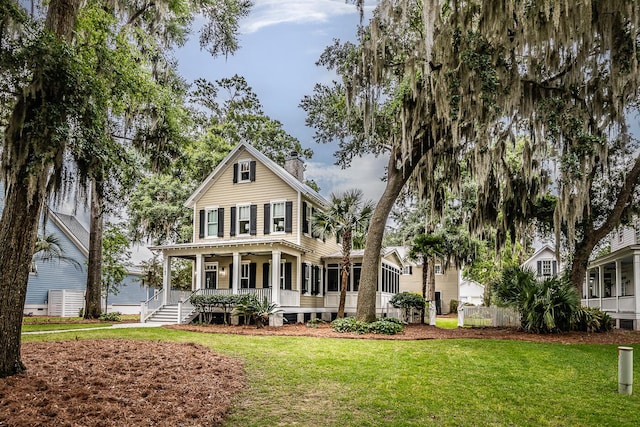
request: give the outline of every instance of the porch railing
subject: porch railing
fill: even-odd
[[[141,303],[141,323],[143,323],[156,311],[162,307],[163,303],[163,299],[164,289],[160,289],[151,297],[147,300]]]
[[[582,305],[593,308],[599,308],[604,311],[613,312],[635,312],[635,296],[621,296],[619,297],[596,298],[584,299],[581,300]]]

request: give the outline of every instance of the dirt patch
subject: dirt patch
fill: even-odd
[[[202,325],[184,325],[166,326],[169,328],[197,332],[248,335],[305,336],[331,338],[365,339],[402,340],[452,339],[468,338],[487,339],[516,340],[573,344],[579,343],[588,344],[640,344],[640,331],[615,330],[607,333],[590,333],[574,332],[542,335],[526,333],[517,329],[507,328],[466,328],[444,329],[426,325],[407,325],[403,334],[392,335],[339,333],[332,330],[329,324],[321,324],[316,327],[309,327],[304,324],[297,324],[278,327],[265,327],[259,330],[254,326]]]
[[[22,347],[22,358],[28,370],[23,374],[0,380],[0,426],[204,426],[219,425],[230,408],[232,398],[243,386],[245,381],[242,364],[236,360],[216,354],[206,347],[194,344],[124,340],[80,340],[24,343]]]

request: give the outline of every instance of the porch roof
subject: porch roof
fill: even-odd
[[[168,245],[149,246],[148,248],[153,251],[182,251],[187,252],[191,251],[198,252],[204,249],[223,249],[238,248],[239,250],[250,248],[254,249],[259,246],[276,248],[281,247],[292,249],[301,253],[311,252],[302,246],[283,239],[263,239],[257,238],[255,239],[245,239],[225,240],[205,241],[193,243],[184,243]]]
[[[621,259],[627,258],[636,254],[640,253],[640,245],[631,245],[618,249],[618,250],[603,256],[597,258],[589,262],[588,269],[594,268],[602,265],[614,262]]]

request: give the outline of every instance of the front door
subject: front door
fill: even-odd
[[[205,289],[217,289],[218,273],[217,268],[217,264],[205,264]]]
[[[442,313],[442,309],[441,292],[435,292],[436,302],[436,313],[437,315],[441,315]]]

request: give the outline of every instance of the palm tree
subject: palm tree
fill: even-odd
[[[431,302],[435,300],[435,280],[434,261],[437,256],[443,257],[443,236],[432,234],[421,234],[416,236],[411,247],[408,257],[413,260],[420,260],[422,263],[422,295],[424,299]],[[421,310],[421,323],[424,323],[425,315],[425,306]]]
[[[351,268],[351,250],[354,246],[357,250],[363,247],[374,206],[372,201],[364,201],[362,189],[350,189],[339,195],[332,193],[330,197],[331,206],[325,211],[318,211],[313,218],[313,226],[314,232],[324,237],[335,236],[342,244],[341,286],[338,313],[338,318],[343,318],[345,306],[348,275]]]
[[[38,236],[35,247],[34,253],[34,257],[46,262],[55,260],[69,263],[75,266],[76,268],[81,269],[82,265],[77,260],[65,255],[59,239],[55,234],[49,234],[48,235]]]

